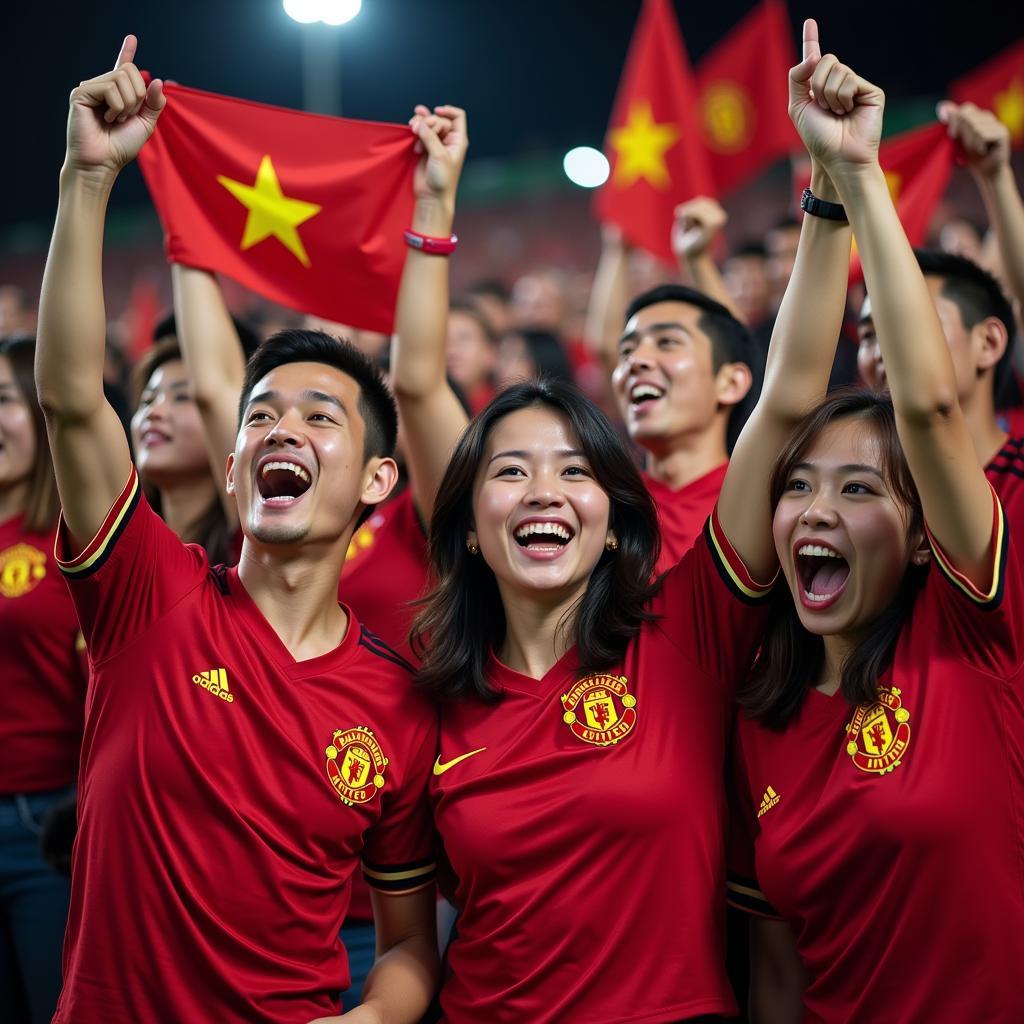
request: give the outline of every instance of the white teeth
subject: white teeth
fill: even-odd
[[[633,388],[630,394],[630,400],[636,402],[648,398],[660,399],[665,394],[664,390],[648,384],[639,384]]]
[[[843,557],[833,550],[819,545],[809,544],[805,544],[798,549],[797,554],[803,556],[840,558]]]
[[[552,522],[533,522],[524,525],[517,529],[514,535],[518,540],[534,534],[543,534],[554,535],[567,542],[571,539],[571,533],[562,525]]]
[[[825,595],[819,595],[811,592],[805,589],[804,594],[807,599],[812,602],[822,602],[827,600],[834,595],[829,594]]]
[[[303,468],[294,463],[282,461],[272,461],[263,465],[261,472],[262,477],[266,477],[270,471],[281,469],[291,471],[303,481],[309,483],[310,477],[307,471]]]

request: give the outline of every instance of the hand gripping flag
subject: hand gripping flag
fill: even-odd
[[[618,225],[627,241],[649,251],[670,265],[674,261],[670,240],[675,205],[698,195],[715,195],[700,130],[696,91],[679,28],[668,0],[645,0],[627,59],[610,122],[605,148],[612,167],[611,176],[595,198],[598,219]]]
[[[957,103],[971,102],[980,107],[993,111],[1009,130],[1013,148],[1024,147],[1024,39],[1020,39],[990,61],[954,82],[950,87],[950,97]]]
[[[406,127],[302,113],[166,83],[167,102],[154,134],[139,153],[140,166],[164,229],[169,260],[228,275],[255,292],[290,307],[357,328],[390,333],[405,255],[403,232],[411,222],[413,203],[414,138]]]
[[[721,195],[746,183],[772,162],[800,147],[799,137],[788,116],[788,73],[797,60],[785,7],[781,0],[763,0],[702,61],[696,70],[704,142],[707,147],[712,175]]]

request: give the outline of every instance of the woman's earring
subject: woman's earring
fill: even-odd
[[[471,532],[467,534],[466,541],[466,546],[469,553],[474,556],[478,554],[480,550],[475,533]]]
[[[614,531],[609,530],[606,539],[606,550],[610,551],[614,551],[618,549],[619,543]]]

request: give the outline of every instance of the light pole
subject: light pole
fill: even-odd
[[[363,0],[283,0],[283,8],[290,17],[301,24],[302,70],[304,108],[308,111],[332,115],[341,115],[341,66],[340,41],[334,32],[321,30],[320,25],[335,27],[351,21],[360,11]]]

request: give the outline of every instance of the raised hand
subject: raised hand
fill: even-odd
[[[137,46],[136,36],[128,34],[125,38],[113,70],[81,84],[71,92],[67,139],[67,167],[78,170],[99,170],[115,174],[135,157],[155,128],[159,114],[166,102],[160,79],[153,79],[147,87],[133,61]]]
[[[957,104],[944,100],[937,105],[937,119],[948,126],[949,136],[961,143],[970,169],[983,177],[989,177],[1008,164],[1010,157],[1010,134],[1008,129],[994,114],[971,103]]]
[[[709,248],[716,234],[723,229],[728,220],[725,210],[715,199],[708,197],[698,197],[675,207],[671,241],[673,250],[677,257],[690,259],[703,255]]]
[[[445,105],[432,109],[418,104],[409,123],[417,138],[417,151],[422,153],[414,174],[414,194],[417,200],[438,200],[452,204],[468,146],[467,121],[465,111],[457,107]]]
[[[817,160],[832,174],[877,164],[878,147],[881,134],[884,95],[882,90],[858,76],[832,54],[821,55],[817,24],[812,18],[804,22],[803,61],[789,72],[789,114],[811,157]]]

